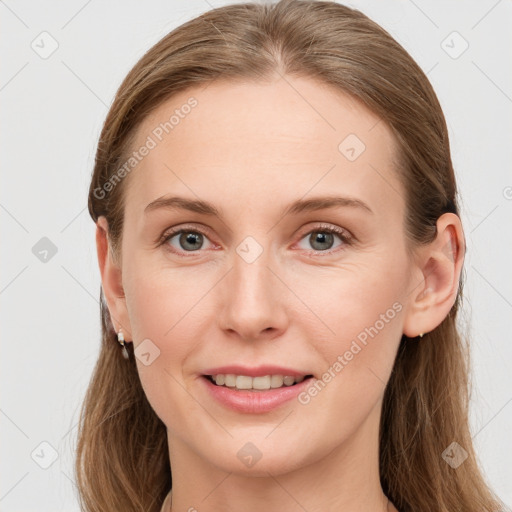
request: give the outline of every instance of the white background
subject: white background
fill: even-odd
[[[152,0],[147,2],[83,0],[37,2],[0,0],[1,42],[0,95],[1,106],[1,156],[0,219],[2,232],[0,288],[2,352],[1,365],[0,425],[2,440],[0,491],[0,511],[78,511],[72,464],[78,410],[98,353],[100,337],[99,300],[100,282],[92,222],[86,209],[88,188],[98,136],[114,94],[124,76],[148,48],[176,26],[205,11],[229,2],[198,0]],[[511,374],[512,280],[512,183],[511,160],[512,122],[512,2],[505,0],[452,1],[373,0],[350,3],[386,28],[411,54],[427,73],[439,97],[449,126],[454,163],[462,198],[462,219],[467,240],[465,317],[472,330],[473,394],[471,414],[472,430],[478,455],[489,482],[508,505],[512,504],[512,381]],[[44,236],[56,246],[57,253],[43,263],[32,250]],[[58,44],[58,49],[45,60],[30,47],[33,41],[50,49],[51,40],[39,34],[46,30]],[[457,53],[464,47],[453,31],[457,31],[470,47],[456,59],[444,50]],[[51,462],[51,448],[41,442],[49,443],[59,456],[47,470],[38,465]]]

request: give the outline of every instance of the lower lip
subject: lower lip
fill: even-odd
[[[238,412],[249,413],[263,413],[271,411],[275,409],[294,398],[306,388],[313,379],[308,378],[292,386],[284,386],[279,388],[262,391],[237,390],[224,386],[217,386],[207,378],[203,376],[201,379],[205,384],[209,393],[214,398],[223,405],[232,409]]]

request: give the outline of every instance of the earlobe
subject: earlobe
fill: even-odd
[[[452,213],[446,213],[439,217],[437,224],[437,234],[435,240],[420,250],[416,265],[421,277],[421,286],[416,283],[411,283],[412,291],[403,330],[406,336],[411,337],[434,330],[444,319],[449,313],[455,302],[457,296],[465,249],[464,237],[460,220],[458,216]]]
[[[122,283],[122,274],[121,269],[114,260],[108,238],[108,225],[106,217],[102,216],[98,218],[96,226],[96,241],[98,261],[101,277],[103,293],[114,328],[118,332],[121,328],[127,342],[132,339],[129,319],[126,304],[126,300]]]

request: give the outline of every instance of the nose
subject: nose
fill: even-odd
[[[233,266],[223,281],[222,299],[223,303],[218,318],[221,329],[231,336],[250,341],[261,339],[271,340],[277,337],[285,331],[289,321],[286,309],[286,287],[277,276],[278,273],[264,251],[255,261],[249,263],[237,254],[234,255]]]

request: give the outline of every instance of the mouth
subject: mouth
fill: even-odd
[[[297,376],[274,374],[253,377],[245,375],[227,374],[217,374],[215,375],[203,375],[203,377],[217,387],[226,388],[236,391],[251,391],[256,392],[269,391],[275,389],[290,388],[314,377],[310,374]]]

